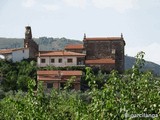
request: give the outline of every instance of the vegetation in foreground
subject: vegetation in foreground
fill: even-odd
[[[160,80],[156,78],[149,72],[141,72],[141,68],[143,67],[144,63],[143,57],[144,53],[142,52],[137,55],[136,63],[133,67],[127,74],[123,75],[119,75],[116,71],[112,71],[109,76],[104,75],[100,71],[98,75],[94,75],[90,68],[86,68],[86,79],[90,88],[89,90],[84,92],[78,91],[79,92],[68,90],[69,86],[65,86],[65,90],[61,91],[54,90],[49,94],[44,94],[42,84],[38,84],[38,88],[36,94],[34,91],[35,82],[32,78],[28,80],[28,92],[25,93],[21,91],[16,92],[18,93],[8,95],[0,101],[0,119],[3,120],[17,119],[20,120],[24,119],[28,120],[32,119],[49,120],[102,120],[106,119],[111,120],[118,120],[138,119],[140,120],[145,119],[149,119],[160,120]],[[137,114],[137,115],[141,114],[149,115],[148,118],[142,118],[140,115],[139,117],[133,116]],[[96,83],[105,83],[100,86]]]

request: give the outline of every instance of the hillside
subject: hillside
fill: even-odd
[[[38,45],[39,43],[39,49],[42,50],[54,50],[63,49],[65,45],[70,44],[77,44],[82,43],[81,41],[68,39],[64,38],[56,38],[48,37],[50,38],[45,37],[41,37],[39,38],[34,38],[34,39],[37,43]],[[14,48],[18,48],[23,47],[23,38],[0,38],[0,49]]]
[[[146,71],[147,70],[151,71],[156,75],[160,76],[160,65],[157,64],[149,61],[146,61],[145,63],[144,70]],[[131,68],[132,68],[132,67],[134,64],[136,59],[134,57],[126,56],[125,57],[125,70],[127,70]]]
[[[81,41],[75,40],[63,38],[56,38],[48,37],[50,38],[45,37],[42,37],[38,38],[34,38],[34,39],[39,45],[40,50],[57,50],[64,49],[64,47],[68,44],[79,44],[83,42]],[[0,38],[0,49],[11,48],[16,48],[23,47],[23,39],[21,38]],[[159,75],[160,75],[160,65],[156,64],[152,62],[146,61],[145,68],[143,69],[148,70],[150,70],[154,72],[154,74]],[[135,62],[135,58],[134,57],[126,56],[125,57],[125,68],[126,70],[132,67]]]

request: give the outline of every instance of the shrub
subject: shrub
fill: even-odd
[[[38,87],[36,94],[33,90],[35,84],[34,80],[29,79],[28,86],[29,90],[27,93],[19,92],[15,94],[6,97],[0,101],[0,105],[1,109],[0,114],[0,119],[4,120],[11,119],[24,119],[28,120],[32,119],[36,119],[59,120],[102,120],[106,119],[111,120],[119,120],[132,119],[132,117],[137,117],[133,115],[141,114],[146,115],[152,114],[154,116],[153,120],[159,120],[160,110],[160,81],[156,78],[149,72],[144,73],[140,71],[143,66],[144,62],[143,58],[144,54],[143,51],[137,55],[137,59],[136,63],[133,67],[128,74],[121,75],[116,71],[112,71],[108,76],[99,72],[97,76],[92,72],[91,68],[86,67],[86,79],[90,88],[89,90],[84,92],[78,91],[68,91],[70,83],[66,84],[66,90],[60,91],[54,89],[50,94],[45,94],[41,83]],[[141,117],[143,116],[138,116],[140,117],[135,119],[146,119]],[[103,84],[98,85],[102,82]],[[150,115],[150,119],[152,119]]]

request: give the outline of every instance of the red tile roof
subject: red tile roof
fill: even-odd
[[[15,48],[17,49],[13,49],[13,51],[21,50],[30,49],[28,48]]]
[[[83,39],[86,40],[90,41],[88,40],[93,41],[97,41],[97,40],[101,41],[105,41],[118,40],[123,40],[123,38],[121,37],[95,37],[93,38],[87,38]]]
[[[85,54],[73,52],[63,51],[40,51],[38,56],[42,57],[40,56],[44,57],[51,56],[76,56],[85,57]]]
[[[59,75],[60,74],[64,76],[69,76],[67,75],[75,76],[82,75],[82,71],[72,71],[74,70],[70,71],[65,71],[51,70],[39,70],[38,72],[37,70],[37,75]]]
[[[14,48],[12,49],[0,49],[0,54],[8,54],[13,52],[11,51],[23,50],[28,48]]]
[[[37,71],[37,74],[40,75],[56,75],[54,74],[58,75],[60,73],[58,71],[52,70],[41,70]]]
[[[105,59],[101,59],[87,60],[84,62],[87,64],[115,64],[115,60],[107,58]]]
[[[12,53],[13,49],[0,49],[0,54],[7,54]]]
[[[39,75],[38,80],[46,81],[51,80],[62,80],[59,78],[60,79],[53,77],[48,77],[40,76]]]
[[[40,70],[42,71],[37,71],[37,79],[40,80],[44,80],[42,81],[49,80],[61,80],[60,76],[62,77],[66,77],[65,76],[67,77],[68,76],[72,77],[70,76],[82,76],[82,71],[62,71],[58,70],[60,71],[56,70]]]
[[[70,44],[65,47],[66,51],[68,49],[84,49],[84,48],[83,44]]]
[[[82,71],[61,71],[61,75],[64,76],[81,76],[82,75]]]

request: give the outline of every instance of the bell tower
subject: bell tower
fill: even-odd
[[[25,29],[25,35],[24,44],[24,48],[29,49],[29,58],[36,58],[36,56],[38,53],[39,48],[37,43],[32,39],[32,34],[31,27],[30,26],[26,26]]]
[[[24,48],[29,48],[30,46],[31,41],[30,43],[31,40],[32,42],[32,36],[31,27],[29,26],[24,27],[26,28],[25,33],[24,46]]]

